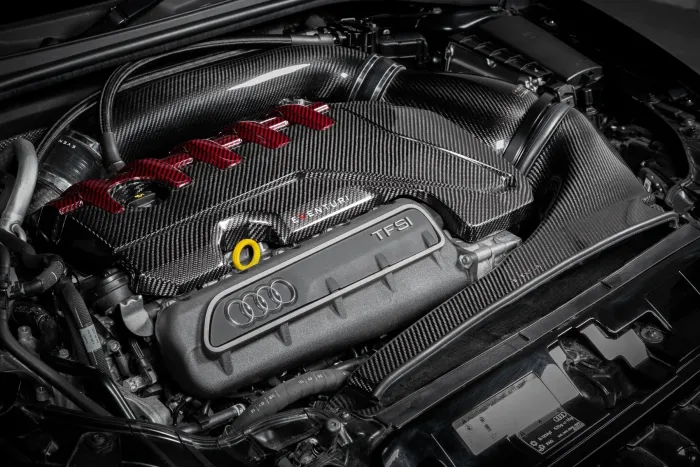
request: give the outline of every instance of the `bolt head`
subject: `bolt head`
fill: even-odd
[[[663,333],[658,329],[652,326],[647,326],[642,328],[640,332],[640,337],[645,341],[652,344],[657,344],[663,341],[664,337]]]
[[[341,422],[338,420],[333,418],[329,418],[326,422],[325,426],[327,431],[331,433],[336,433],[341,430],[342,426]]]
[[[462,267],[466,269],[470,268],[472,264],[472,261],[470,257],[466,255],[460,255],[459,258],[459,262]]]

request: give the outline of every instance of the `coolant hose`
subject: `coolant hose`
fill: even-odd
[[[90,314],[84,300],[71,281],[66,278],[62,278],[58,283],[58,288],[66,303],[66,305],[78,329],[89,360],[89,364],[97,368],[106,375],[110,375],[109,369],[99,336],[96,330]]]
[[[34,278],[28,281],[20,283],[17,288],[13,287],[13,296],[18,296],[31,297],[39,295],[51,289],[63,276],[65,272],[65,265],[63,261],[59,256],[51,255],[49,257],[48,264],[42,272]]]
[[[18,138],[12,141],[12,147],[14,155],[17,161],[18,168],[16,178],[9,199],[0,216],[0,229],[12,232],[14,228],[22,223],[29,207],[36,183],[38,172],[38,161],[35,149],[32,143],[22,138]]]
[[[110,416],[107,411],[79,391],[58,373],[22,346],[11,333],[9,325],[9,311],[7,298],[0,296],[0,342],[9,353],[52,386],[62,393],[65,397],[73,402],[78,407],[87,412],[103,416]],[[0,245],[0,283],[7,283],[9,270],[10,258],[9,250],[4,245]]]
[[[240,416],[233,421],[232,428],[239,431],[265,417],[276,413],[292,403],[313,395],[326,392],[335,392],[343,386],[349,376],[349,372],[332,369],[327,369],[306,373],[283,383],[266,392],[252,403]]]

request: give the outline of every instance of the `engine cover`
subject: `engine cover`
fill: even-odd
[[[246,273],[234,275],[175,300],[160,312],[156,321],[156,337],[166,366],[186,393],[208,398],[224,395],[239,387],[325,356],[344,352],[348,348],[406,325],[448,297],[478,278],[478,269],[490,261],[497,261],[521,242],[506,231],[494,236],[494,244],[488,247],[479,244],[467,245],[454,241],[443,231],[441,219],[428,208],[410,200],[399,201],[382,206],[268,259]],[[462,258],[473,258],[472,267]],[[474,255],[468,248],[476,248]]]
[[[225,256],[242,237],[288,246],[399,197],[410,197],[429,205],[441,215],[448,229],[466,241],[477,240],[496,231],[506,229],[523,219],[532,200],[531,189],[521,174],[470,132],[434,112],[376,102],[333,103],[321,119],[307,113],[279,113],[264,122],[240,122],[216,139],[190,141],[166,158],[135,161],[113,179],[82,182],[40,212],[38,222],[42,235],[76,264],[92,271],[117,264],[131,275],[134,292],[172,297],[190,291],[233,271]],[[138,202],[147,192],[155,202]],[[246,143],[229,149],[231,141]]]

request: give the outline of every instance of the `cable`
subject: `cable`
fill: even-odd
[[[37,156],[40,163],[44,160],[50,148],[66,129],[72,123],[81,115],[85,112],[91,109],[96,105],[101,92],[95,92],[84,99],[75,105],[58,120],[44,135],[37,146]],[[128,81],[122,86],[122,91],[166,76],[184,71],[191,68],[190,63],[168,68],[164,70],[159,70],[142,75]],[[213,57],[209,57],[191,62],[192,65],[197,66],[205,65],[217,60],[223,60],[247,51],[234,51],[218,54]],[[4,159],[0,153],[0,167],[2,166]]]
[[[37,158],[41,164],[48,153],[48,150],[58,138],[78,116],[90,109],[96,104],[96,100],[100,93],[95,92],[76,104],[53,125],[44,135],[37,146]]]
[[[52,386],[62,393],[65,397],[73,402],[78,407],[87,412],[102,416],[111,416],[107,411],[79,391],[57,372],[43,362],[26,349],[15,339],[10,330],[9,323],[10,314],[7,299],[3,295],[0,299],[0,341],[9,353]],[[9,269],[9,251],[4,245],[0,245],[0,284],[7,282]]]

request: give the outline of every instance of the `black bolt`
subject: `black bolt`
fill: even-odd
[[[663,341],[664,337],[663,333],[658,329],[652,326],[646,326],[640,330],[640,337],[645,341],[651,344],[657,344]]]
[[[105,435],[101,433],[94,433],[89,435],[86,441],[88,446],[93,450],[99,452],[105,452],[111,449],[109,438]]]

